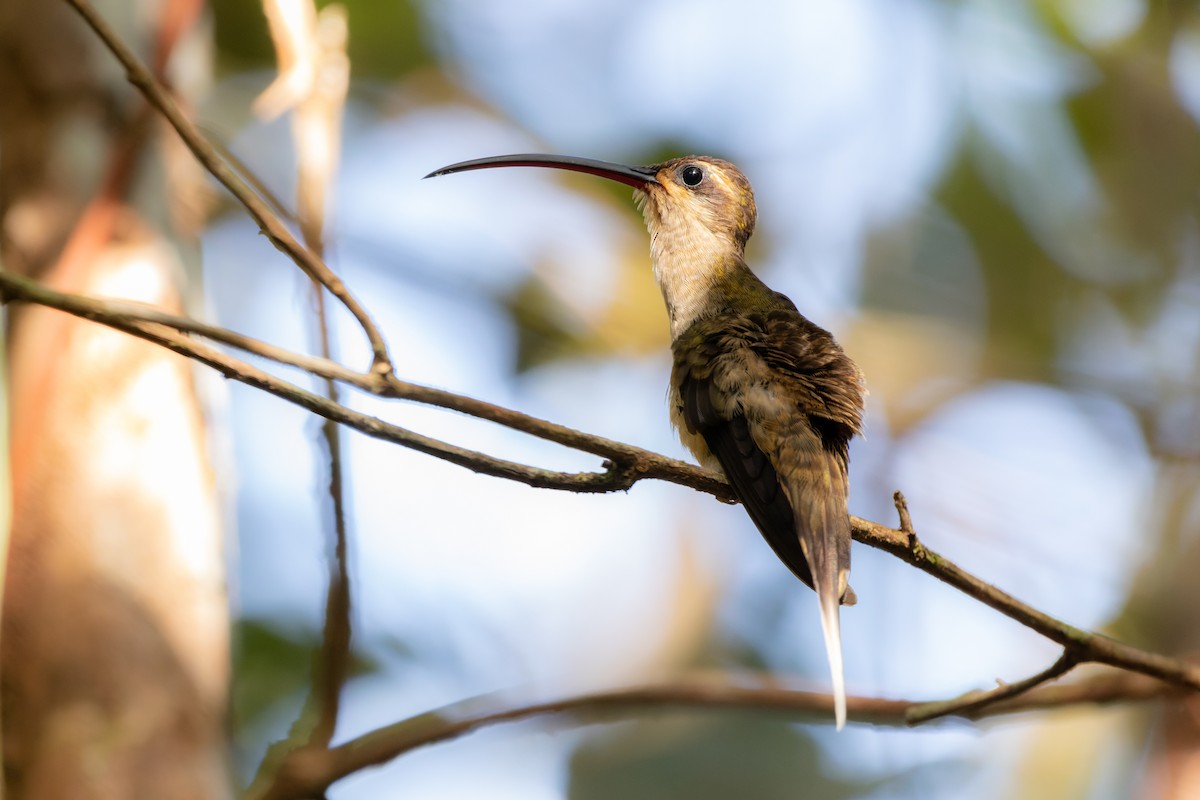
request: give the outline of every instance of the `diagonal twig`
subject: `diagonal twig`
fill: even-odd
[[[0,297],[48,306],[144,338],[213,367],[227,377],[265,391],[363,433],[447,460],[482,474],[514,480],[531,486],[586,492],[624,491],[643,478],[659,478],[708,493],[728,502],[733,497],[727,484],[712,471],[617,441],[573,429],[477,399],[376,374],[364,375],[329,360],[298,354],[230,331],[162,312],[139,303],[84,296],[57,291],[32,280],[0,269]],[[607,463],[603,472],[570,473],[539,469],[457,447],[421,435],[321,397],[185,335],[170,335],[179,331],[189,331],[322,377],[328,376],[385,397],[410,400],[474,416],[605,459]]]
[[[366,310],[334,272],[310,250],[299,243],[279,218],[238,173],[220,157],[219,153],[180,109],[169,93],[86,0],[66,0],[81,16],[125,68],[127,78],[168,121],[204,168],[238,199],[274,246],[286,254],[311,278],[321,284],[342,303],[358,322],[373,350],[373,371],[383,374],[391,372],[392,367],[386,344],[380,331]]]
[[[906,713],[906,722],[911,725],[923,724],[950,715],[978,718],[982,709],[995,705],[1027,693],[1037,687],[1057,679],[1078,665],[1079,661],[1072,649],[1068,648],[1051,666],[1029,677],[1013,683],[1003,683],[991,690],[970,692],[957,698],[914,705]]]
[[[851,521],[855,540],[882,550],[931,575],[1032,630],[1072,651],[1081,663],[1094,662],[1130,670],[1200,692],[1200,667],[1192,663],[1151,653],[1096,633],[1089,632],[1066,623],[1028,605],[963,569],[948,559],[926,547],[912,532],[907,533],[855,517]]]
[[[320,796],[335,781],[426,746],[446,742],[489,727],[536,718],[566,719],[577,725],[629,718],[632,714],[701,708],[774,713],[796,721],[829,719],[833,711],[832,695],[781,688],[777,677],[767,676],[754,683],[739,675],[736,683],[719,677],[684,677],[671,683],[588,693],[541,702],[509,704],[500,695],[469,699],[368,732],[323,753],[304,753],[285,767],[273,793],[251,793],[246,800],[282,800],[294,797]],[[1045,686],[982,710],[956,709],[950,716],[973,719],[1072,706],[1148,700],[1176,693],[1180,690],[1132,673],[1117,672],[1065,685]],[[922,706],[907,700],[853,696],[847,698],[848,717],[853,721],[881,726],[907,726],[912,709]]]

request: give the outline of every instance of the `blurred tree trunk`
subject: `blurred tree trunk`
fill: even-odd
[[[228,628],[220,512],[206,429],[190,363],[131,337],[45,308],[10,308],[7,331],[11,477],[13,517],[0,638],[5,785],[8,798],[213,798],[229,796],[225,718],[228,681]],[[195,257],[199,212],[180,201],[201,184],[175,139],[132,91],[109,55],[66,4],[52,0],[0,0],[0,258],[5,269],[28,274],[61,290],[141,300],[174,310],[183,304],[185,265]],[[129,43],[161,71],[172,51],[188,50],[171,65],[195,70],[205,47],[196,38],[197,1],[164,0],[152,3],[110,3],[102,8]],[[195,80],[176,69],[170,73],[175,87]]]

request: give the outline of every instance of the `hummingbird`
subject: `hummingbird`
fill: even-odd
[[[686,156],[647,166],[629,166],[585,158],[540,154],[517,154],[468,160],[440,168],[426,177],[497,167],[542,167],[586,173],[631,186],[649,231],[652,268],[669,316],[673,361],[668,398],[671,420],[682,442],[703,465],[721,472],[778,558],[816,593],[833,690],[837,729],[844,727],[846,708],[839,611],[857,600],[848,584],[851,533],[848,509],[848,445],[861,430],[865,390],[861,373],[830,333],[808,320],[786,296],[769,288],[747,267],[743,252],[756,224],[756,206],[750,182],[733,163],[712,157]]]

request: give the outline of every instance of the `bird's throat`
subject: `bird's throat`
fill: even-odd
[[[738,281],[741,273],[750,274],[741,258],[740,249],[727,239],[711,232],[699,226],[683,235],[669,235],[663,231],[652,231],[651,254],[654,273],[669,313],[672,339],[676,338],[694,322],[717,311],[727,293],[723,289],[728,283]]]

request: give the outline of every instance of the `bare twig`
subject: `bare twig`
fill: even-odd
[[[852,529],[855,540],[890,553],[911,565],[933,576],[1075,653],[1080,663],[1095,662],[1126,669],[1200,692],[1200,668],[1191,663],[1150,653],[1101,635],[1079,629],[1029,606],[994,586],[967,572],[946,558],[927,548],[913,536],[857,517],[852,517]]]
[[[318,701],[318,713],[309,744],[327,746],[333,737],[339,712],[341,691],[349,672],[352,633],[350,583],[348,564],[348,539],[344,484],[344,468],[339,425],[327,417],[322,424],[322,434],[329,462],[329,491],[333,523],[333,548],[329,560],[329,573],[320,666],[314,673],[314,696]],[[323,297],[316,297],[319,325],[319,334],[322,356],[329,359],[331,351],[328,321]],[[326,399],[341,406],[338,385],[330,377],[323,380]]]
[[[1013,683],[1002,683],[992,690],[970,692],[959,697],[947,700],[920,704],[909,709],[906,715],[906,722],[911,725],[923,724],[942,717],[953,715],[967,716],[973,713],[977,719],[985,707],[993,706],[1027,693],[1036,687],[1050,682],[1062,676],[1075,667],[1079,662],[1072,649],[1068,648],[1052,665],[1030,677]]]
[[[398,379],[393,375],[364,374],[327,359],[300,354],[220,327],[164,312],[137,302],[84,296],[56,291],[30,279],[0,269],[0,296],[53,308],[155,341],[159,339],[138,323],[149,323],[199,335],[284,365],[294,367],[320,377],[328,377],[379,396],[422,403],[480,418],[566,447],[599,456],[611,462],[605,474],[619,475],[632,471],[629,479],[620,476],[606,486],[602,481],[591,488],[584,487],[574,472],[560,488],[599,492],[626,490],[640,477],[665,480],[708,493],[725,502],[735,502],[729,486],[712,471],[604,437],[591,434],[467,396]],[[231,378],[255,385],[249,378],[210,364]],[[182,337],[176,350],[188,356],[190,337]],[[491,465],[481,461],[479,472],[490,474]],[[356,427],[342,415],[333,414],[336,421]],[[274,391],[276,395],[295,403],[285,392]],[[547,473],[538,473],[537,480],[545,480]],[[376,436],[369,430],[358,428],[361,432]],[[356,413],[339,406],[343,412]]]
[[[831,695],[780,688],[777,678],[768,677],[754,685],[742,678],[738,683],[712,678],[685,678],[668,684],[590,693],[532,704],[506,704],[503,697],[474,698],[392,724],[359,736],[325,753],[307,752],[288,765],[274,793],[250,795],[255,800],[280,800],[293,797],[318,796],[335,781],[425,746],[445,742],[490,726],[542,717],[569,718],[573,724],[595,723],[639,713],[702,708],[777,713],[791,720],[829,720],[834,704]],[[1131,673],[1116,673],[1061,686],[1047,686],[1028,692],[1023,696],[979,710],[959,708],[951,715],[972,719],[1070,706],[1149,700],[1179,691]],[[860,697],[847,697],[848,715],[853,721],[881,726],[907,726],[912,709],[922,707],[907,700]]]
[[[264,3],[280,62],[280,79],[271,87],[292,86],[295,93],[275,102],[275,114],[290,106],[293,110],[292,127],[297,153],[297,204],[299,225],[306,247],[324,258],[325,211],[336,172],[340,147],[341,117],[349,81],[344,9],[334,4],[318,12],[313,2],[289,3],[273,0]],[[311,696],[316,713],[306,747],[327,748],[332,740],[339,717],[341,694],[350,669],[352,625],[348,552],[349,548],[340,425],[327,418],[320,427],[329,465],[329,491],[333,525],[324,626],[319,661],[314,673]],[[327,305],[319,282],[313,281],[320,357],[332,362],[333,352]],[[340,406],[339,386],[331,376],[323,379],[324,396]],[[269,89],[258,100],[282,95]]]
[[[300,355],[229,331],[155,310],[141,304],[58,292],[32,280],[0,270],[0,294],[8,300],[20,300],[55,308],[152,341],[213,367],[226,376],[267,392],[366,434],[448,460],[479,473],[513,480],[540,488],[556,488],[584,492],[625,491],[643,477],[665,480],[702,491],[729,502],[733,494],[717,474],[694,465],[468,397],[383,376],[363,375],[329,360]],[[479,417],[608,460],[603,472],[566,473],[534,468],[456,447],[412,432],[328,400],[183,335],[169,335],[181,331],[192,331],[275,361],[346,382],[382,396],[412,400]]]
[[[906,499],[901,491],[896,490],[893,496],[894,504],[898,514],[900,530],[909,537],[910,546],[916,544],[916,535],[911,518]]]
[[[279,218],[230,165],[226,163],[195,125],[183,114],[166,89],[149,71],[86,0],[66,0],[82,17],[125,68],[128,79],[169,122],[204,168],[229,190],[245,208],[271,242],[294,261],[309,277],[320,283],[346,307],[359,323],[370,343],[373,353],[373,371],[383,374],[391,372],[392,368],[385,341],[371,317],[338,276],[317,256],[298,242]]]

